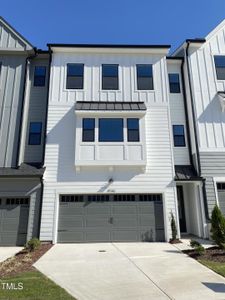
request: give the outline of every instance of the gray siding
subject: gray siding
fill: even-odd
[[[207,201],[208,205],[209,217],[211,217],[211,213],[214,206],[216,202],[215,188],[214,187],[213,177],[224,177],[225,175],[225,153],[219,152],[201,152],[200,155],[201,163],[202,177],[206,178],[206,189]]]
[[[41,188],[40,179],[34,178],[36,179],[28,178],[0,178],[0,197],[30,197],[29,210],[28,228],[27,233],[27,241],[33,237],[38,237],[39,231],[39,218],[40,214],[41,192]]]
[[[21,119],[22,99],[24,79],[25,66],[26,56],[0,55],[0,62],[2,66],[0,78],[0,142],[1,146],[0,157],[0,167],[15,167],[16,163],[18,144],[19,131]]]
[[[27,125],[25,145],[24,156],[24,162],[29,163],[42,163],[43,157],[44,142],[45,128],[46,114],[47,106],[48,84],[48,65],[49,61],[48,58],[38,58],[33,60],[30,69],[30,75],[31,81],[30,79],[29,107],[27,119]],[[28,145],[29,139],[29,132],[30,122],[42,122],[42,134],[41,145]],[[44,87],[36,87],[33,85],[34,73],[35,66],[46,66],[46,79]]]

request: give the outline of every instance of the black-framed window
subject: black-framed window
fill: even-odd
[[[95,119],[93,118],[84,118],[83,121],[83,128],[82,141],[85,142],[94,142],[95,140]]]
[[[218,56],[214,56],[215,67],[216,69],[217,79],[220,80],[225,80],[225,56],[216,55]]]
[[[139,131],[139,119],[137,118],[128,118],[127,121],[127,136],[128,142],[139,142],[140,138]]]
[[[46,72],[46,67],[44,66],[35,66],[34,73],[34,86],[38,87],[42,87],[45,86]]]
[[[186,143],[185,145],[185,138],[184,125],[173,125],[173,130],[174,146],[177,147],[185,147]]]
[[[180,83],[179,74],[177,73],[173,73],[169,74],[169,83],[170,93],[180,93]]]
[[[217,189],[223,191],[225,190],[225,182],[218,182],[217,185]]]
[[[153,72],[152,65],[150,64],[138,64],[137,66],[136,64],[137,74],[137,89],[140,90],[152,90],[154,89],[153,82]]]
[[[123,142],[124,138],[123,135],[123,119],[121,118],[103,118],[99,119],[99,142]]]
[[[116,64],[103,64],[102,67],[102,89],[105,90],[118,90],[119,86],[118,81],[118,65]]]
[[[83,85],[84,69],[84,64],[76,63],[71,63],[67,64],[67,73],[66,88],[69,89],[83,89]]]
[[[29,145],[40,145],[41,143],[42,124],[41,122],[32,122],[30,123],[29,134]]]

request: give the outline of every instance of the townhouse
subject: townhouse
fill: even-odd
[[[216,203],[225,211],[224,119],[225,97],[224,90],[225,58],[224,21],[204,39],[187,40],[173,54],[169,56],[170,45],[104,45],[48,44],[48,51],[37,50],[8,24],[4,19],[0,19],[0,61],[1,65],[0,88],[0,245],[23,244],[34,235],[42,240],[56,243],[85,242],[136,241],[168,241],[171,236],[170,219],[173,212],[179,234],[191,234],[205,238],[209,237],[211,211]]]

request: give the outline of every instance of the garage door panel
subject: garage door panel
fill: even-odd
[[[161,199],[161,195],[157,194],[152,195],[150,194],[142,196],[136,195],[115,195],[99,196],[93,195],[83,196],[71,195],[69,198],[67,196],[63,196],[63,205],[60,204],[59,213],[58,242],[91,242],[124,241],[147,241],[164,240],[163,207]],[[74,199],[77,197],[81,197],[84,202],[71,202],[70,199]],[[66,200],[68,199],[68,205],[64,205]],[[160,218],[163,220],[156,220],[156,218]],[[108,197],[106,201],[104,200]]]

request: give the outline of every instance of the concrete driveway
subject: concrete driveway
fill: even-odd
[[[0,262],[4,261],[5,260],[10,257],[14,256],[17,253],[23,249],[23,247],[0,247]]]
[[[225,299],[225,280],[220,276],[200,264],[194,260],[183,254],[172,245],[165,243],[103,243],[99,244],[57,244],[38,261],[34,266],[62,287],[79,300],[158,300],[163,299],[194,300]]]

